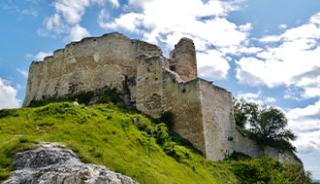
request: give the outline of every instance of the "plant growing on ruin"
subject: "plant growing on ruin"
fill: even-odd
[[[160,118],[159,119],[160,122],[164,122],[170,131],[173,129],[174,121],[174,114],[170,111],[166,111],[162,113]]]
[[[287,124],[287,119],[282,111],[278,109],[272,107],[266,106],[262,106],[258,104],[246,101],[242,99],[240,100],[234,100],[234,113],[236,125],[243,134],[256,141],[260,145],[267,145],[285,150],[295,151],[295,147],[289,142],[296,139],[296,136],[292,132],[286,128]]]

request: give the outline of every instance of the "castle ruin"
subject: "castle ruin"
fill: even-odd
[[[121,95],[126,104],[135,106],[140,111],[154,118],[159,118],[163,112],[172,112],[174,116],[174,130],[188,140],[210,160],[222,160],[235,151],[244,153],[253,157],[268,155],[280,161],[292,163],[297,162],[292,154],[281,152],[273,148],[268,148],[262,154],[254,142],[242,136],[236,129],[234,122],[232,96],[230,92],[205,80],[198,78],[195,47],[191,39],[183,38],[177,43],[169,58],[164,57],[159,47],[142,41],[130,39],[120,33],[111,33],[98,37],[92,37],[68,44],[65,48],[55,51],[53,56],[46,57],[43,61],[32,62],[29,71],[28,83],[24,106],[29,106],[33,100],[40,100],[47,97],[61,97],[78,93],[98,90],[106,87],[116,89]]]

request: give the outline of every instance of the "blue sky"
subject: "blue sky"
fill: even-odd
[[[8,108],[19,107],[23,101],[27,78],[28,67],[32,60],[39,60],[71,41],[76,41],[87,36],[98,36],[107,32],[116,31],[121,32],[132,38],[136,38],[160,45],[166,56],[181,37],[188,37],[193,39],[197,48],[198,68],[200,76],[212,81],[232,92],[234,96],[239,97],[262,104],[272,105],[282,109],[286,114],[289,120],[289,127],[298,135],[298,139],[294,142],[307,170],[311,170],[314,177],[320,178],[320,38],[320,1],[315,0],[187,0],[38,0],[0,0],[0,108]]]

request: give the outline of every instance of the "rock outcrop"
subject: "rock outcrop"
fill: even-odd
[[[79,159],[71,150],[67,149],[62,145],[57,143],[42,143],[39,148],[33,150],[17,153],[14,159],[14,163],[16,170],[12,172],[11,177],[3,183],[6,184],[75,184],[138,184],[129,177],[111,171],[105,167],[91,164],[84,164]]]

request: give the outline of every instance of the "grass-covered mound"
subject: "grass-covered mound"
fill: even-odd
[[[62,102],[34,108],[26,108],[7,110],[0,110],[0,182],[9,177],[10,171],[14,169],[12,163],[12,158],[16,152],[31,148],[39,142],[61,142],[78,154],[82,161],[106,166],[112,170],[130,176],[142,184],[169,184],[173,183],[180,184],[192,183],[197,184],[230,184],[237,183],[249,184],[253,183],[296,184],[308,183],[308,179],[298,167],[290,165],[284,165],[267,158],[258,160],[236,161],[223,161],[215,162],[206,160],[200,153],[195,150],[184,140],[175,134],[169,133],[164,123],[156,123],[145,116],[136,112],[109,104],[91,105],[93,106],[75,105],[66,102]]]

